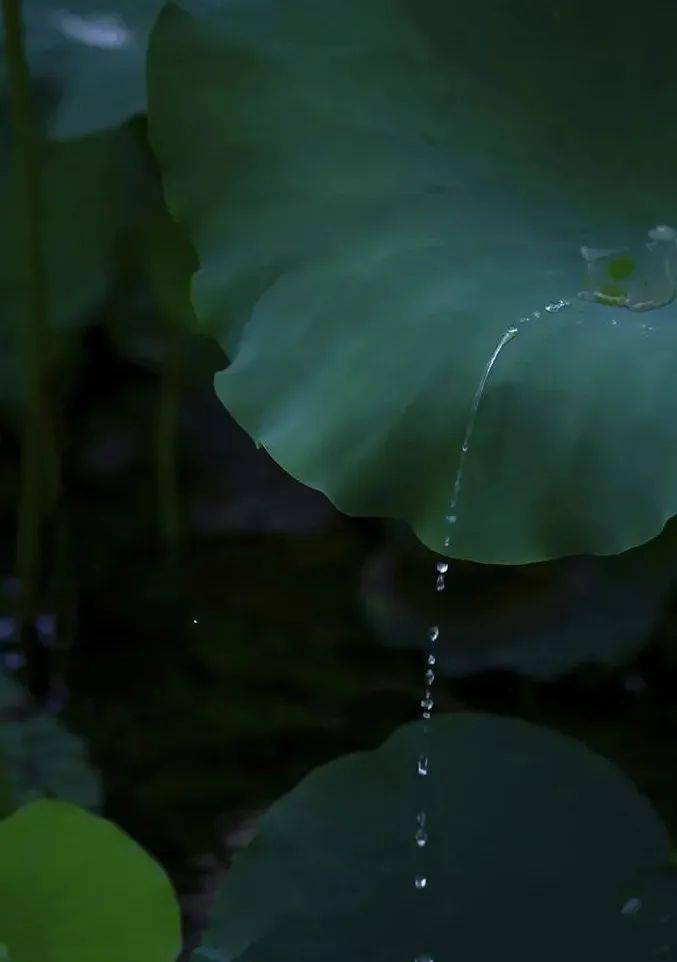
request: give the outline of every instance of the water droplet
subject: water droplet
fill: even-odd
[[[430,627],[428,631],[428,635],[429,641],[433,643],[436,642],[439,636],[439,627],[435,625]]]
[[[429,768],[429,761],[427,755],[420,755],[418,761],[417,770],[419,775],[423,776],[427,776]]]
[[[531,316],[534,318],[538,319],[542,316],[542,312],[540,311],[534,311]]]
[[[612,319],[611,321],[611,325],[614,326],[618,326],[619,323],[617,319]]]
[[[469,441],[466,437],[462,443],[461,448],[462,453],[467,453],[469,449]]]
[[[563,310],[569,306],[569,302],[561,298],[554,302],[550,303],[545,306],[545,310],[551,313],[555,313],[559,312]]]
[[[641,899],[637,897],[632,897],[626,901],[621,910],[622,914],[627,915],[634,915],[641,909],[642,905]]]
[[[445,560],[441,560],[437,562],[436,567],[437,572],[444,574],[448,571],[449,567],[449,563]]]
[[[422,714],[422,718],[427,721],[431,718],[431,713],[428,711],[423,711]]]
[[[445,590],[446,585],[444,575],[440,574],[437,578],[436,583],[436,590],[439,592]]]
[[[414,962],[434,962],[433,956],[429,954],[426,953],[419,955],[415,958]]]
[[[452,525],[456,523],[457,517],[455,514],[450,514],[445,516],[445,520],[448,524]]]
[[[668,241],[677,239],[677,233],[674,228],[673,228],[668,225],[663,224],[649,230],[648,233],[649,238],[653,240],[663,240]]]
[[[427,657],[427,664],[433,667],[436,663],[436,658],[434,654],[430,653]]]
[[[414,880],[414,884],[416,889],[421,890],[425,889],[427,885],[427,878],[422,875],[417,875]]]
[[[443,545],[446,549],[447,548],[451,545],[451,540],[450,536],[446,536],[443,541]]]
[[[416,818],[417,824],[423,828],[426,824],[427,817],[425,811],[421,811],[417,813]]]
[[[199,623],[197,618],[193,618],[192,621],[193,624],[196,625]]]
[[[419,828],[415,835],[415,839],[416,843],[419,848],[423,848],[427,844],[428,838],[427,832],[423,828]]]
[[[430,711],[434,706],[434,701],[430,696],[430,692],[426,692],[425,696],[420,703],[421,707],[427,711]]]
[[[435,679],[435,674],[432,669],[428,669],[425,673],[425,680],[428,685],[432,685]]]
[[[527,316],[523,316],[519,319],[519,323],[522,324],[526,323],[529,321],[529,317]]]

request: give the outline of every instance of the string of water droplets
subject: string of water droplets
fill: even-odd
[[[478,410],[489,376],[502,350],[518,333],[518,327],[510,327],[502,335],[485,367],[474,394],[460,450],[459,459],[447,511],[444,520],[446,525],[452,527],[456,524],[458,504],[461,491],[464,468],[469,451]],[[421,749],[417,761],[417,775],[427,779],[431,770],[428,749],[429,723],[434,708],[433,689],[436,661],[435,647],[440,635],[439,625],[431,625],[427,632],[427,642],[425,654],[424,691],[420,704],[423,725]],[[416,815],[416,825],[414,831],[414,840],[422,855],[419,869],[414,878],[414,886],[419,892],[428,888],[427,860],[425,851],[429,840],[429,823],[425,791],[421,791],[421,806]],[[450,565],[446,558],[440,558],[435,564],[435,590],[442,593],[446,586],[446,576]],[[436,962],[431,954],[425,952],[416,956],[414,962]],[[545,306],[548,311],[557,311],[567,306],[567,301]],[[451,532],[443,538],[443,547],[450,548],[452,541]]]

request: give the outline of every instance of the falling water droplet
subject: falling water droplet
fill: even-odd
[[[193,624],[196,625],[199,623],[197,618],[193,618],[192,621]]]
[[[561,298],[554,302],[550,303],[545,306],[545,311],[552,313],[556,313],[561,311],[568,307],[570,302]]]
[[[618,322],[619,323],[617,319],[612,319],[611,321],[611,325],[614,326],[618,326]]]
[[[419,848],[423,848],[427,844],[428,838],[427,832],[423,828],[419,828],[415,835],[415,839],[416,843]]]
[[[627,915],[634,915],[641,909],[642,905],[641,899],[637,897],[632,897],[626,901],[621,910],[622,914]]]
[[[536,319],[538,319],[542,316],[542,312],[540,311],[534,311],[531,316]]]
[[[474,393],[460,448],[460,455],[446,514],[444,519],[449,526],[457,523],[457,509],[461,492],[464,465],[470,449],[474,426],[480,404],[488,378],[504,346],[518,334],[518,327],[511,327],[504,332],[485,366]],[[436,663],[435,655],[428,651],[426,658],[425,682],[427,686],[420,704],[422,710],[421,717],[426,723],[430,718],[434,703],[430,689],[435,680],[435,672],[431,669]],[[428,843],[427,818],[425,810],[421,808],[416,816],[417,827],[414,836],[418,848],[424,849]],[[445,589],[445,576],[449,570],[449,561],[442,558],[436,561],[436,589],[439,593]],[[424,873],[427,866],[426,854],[422,853],[420,867],[422,871],[414,877],[414,885],[417,890],[426,889],[428,879]],[[427,776],[429,772],[429,759],[426,753],[418,755],[417,772],[419,776]],[[433,625],[427,629],[427,640],[433,645],[439,638],[439,626]],[[431,725],[422,724],[422,739],[419,751],[427,746]],[[414,962],[434,962],[432,955],[423,952],[415,957]],[[424,783],[420,788],[421,797],[420,803],[425,804],[425,796],[428,785]],[[548,310],[559,310],[568,305],[562,301],[561,306],[553,304]],[[451,534],[443,538],[444,548],[451,545]],[[536,311],[532,316],[540,317],[542,312]],[[522,318],[520,324],[529,319]]]

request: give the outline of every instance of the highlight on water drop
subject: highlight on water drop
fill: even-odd
[[[421,755],[418,759],[417,767],[417,771],[420,776],[427,776],[429,769],[429,758],[425,755]]]
[[[425,889],[427,885],[427,878],[423,875],[417,875],[414,880],[414,884],[416,889],[421,890]]]

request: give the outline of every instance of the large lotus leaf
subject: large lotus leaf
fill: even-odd
[[[677,579],[677,525],[671,523],[662,535],[645,545],[613,557],[579,557],[523,567],[493,568],[465,562],[450,566],[444,594],[434,592],[435,576],[430,554],[411,538],[385,545],[369,559],[362,573],[361,598],[365,617],[386,645],[397,648],[420,648],[427,643],[427,628],[436,622],[440,630],[436,648],[436,670],[453,677],[491,669],[512,669],[537,679],[552,679],[585,664],[621,665],[642,650],[663,618]]]
[[[677,508],[677,396],[673,388],[677,309],[668,305],[645,313],[601,301],[664,302],[673,294],[674,242],[666,230],[646,249],[647,231],[674,218],[676,129],[671,38],[677,28],[677,6],[649,0],[638,33],[636,11],[611,1],[556,4],[480,1],[462,9],[443,0],[328,0],[236,0],[196,14],[172,6],[162,13],[151,38],[149,61],[150,122],[171,208],[189,227],[202,266],[193,285],[196,310],[209,329],[216,329],[232,363],[217,379],[218,394],[236,419],[290,474],[327,493],[342,511],[405,518],[427,545],[443,551],[443,524],[475,387],[504,330],[515,324],[521,333],[506,345],[487,383],[465,469],[451,555],[489,562],[522,562],[573,553],[613,553],[653,537]],[[596,258],[594,249],[626,246],[630,254]],[[548,313],[562,299],[573,304]],[[519,318],[541,314],[520,327]]]
[[[253,843],[235,861],[214,906],[214,919],[195,962],[204,958],[266,962],[284,958],[331,962],[343,959],[410,960],[429,952],[437,962],[456,957],[483,962],[498,958],[590,962],[604,958],[630,962],[652,958],[653,947],[677,939],[677,918],[666,924],[640,909],[653,898],[653,874],[670,857],[667,834],[648,804],[613,766],[569,738],[514,720],[478,715],[461,715],[436,718],[428,737],[429,772],[426,783],[415,771],[423,737],[418,724],[402,728],[377,751],[348,756],[315,771],[268,812]],[[428,845],[420,850],[415,843],[416,812],[423,807],[427,813]],[[428,877],[425,890],[416,890],[412,880],[421,871]]]
[[[139,846],[112,824],[63,802],[43,801],[32,803],[0,823],[0,944],[5,946],[13,962],[119,962],[123,959],[147,962],[174,962],[180,946],[180,924],[178,907],[170,883],[162,869]]]

